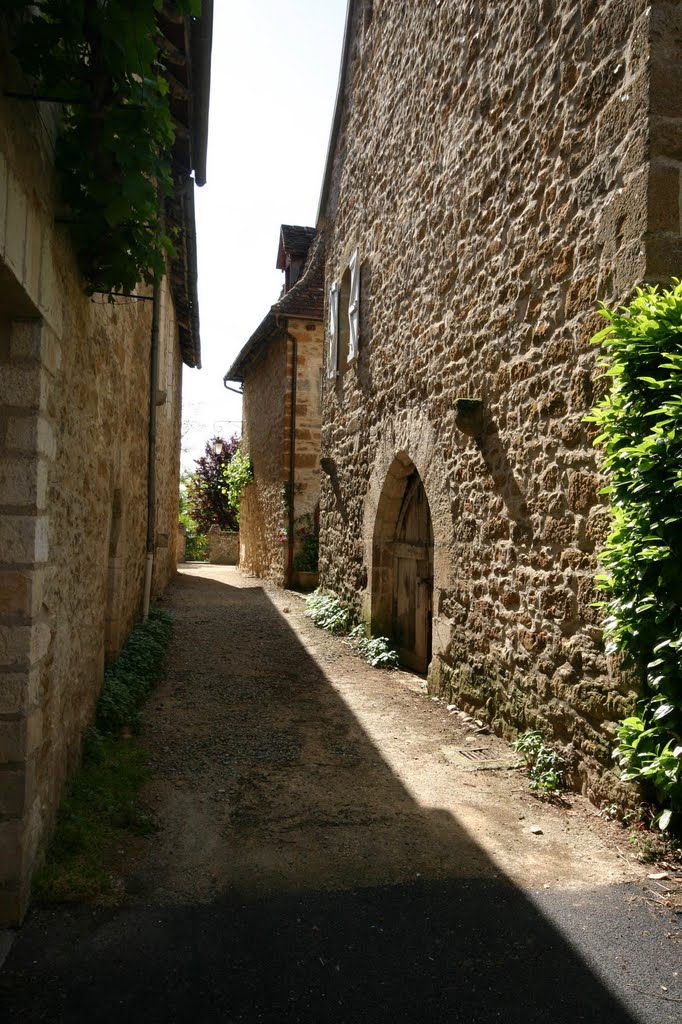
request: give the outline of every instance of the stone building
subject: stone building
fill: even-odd
[[[631,707],[633,693],[605,656],[595,595],[596,554],[609,527],[587,415],[595,400],[595,354],[589,339],[602,322],[595,312],[597,299],[617,304],[642,280],[665,281],[681,271],[680,174],[682,155],[682,6],[653,0],[519,0],[518,4],[350,0],[337,99],[317,225],[325,233],[326,325],[322,455],[329,472],[321,497],[321,567],[324,586],[355,601],[374,631],[394,637],[406,663],[428,673],[430,690],[478,711],[504,733],[536,726],[550,739],[572,745],[573,780],[597,800],[614,787],[607,766],[615,721]]]
[[[286,274],[281,298],[273,305],[225,375],[224,382],[240,382],[243,394],[242,450],[251,456],[254,480],[243,492],[240,513],[240,567],[282,586],[291,584],[298,532],[318,511],[320,482],[320,377],[322,364],[324,247],[322,237],[312,228],[282,224],[276,266]]]
[[[179,78],[171,109],[179,127],[173,158],[176,190],[165,209],[177,249],[155,302],[150,288],[137,287],[149,301],[86,295],[67,227],[55,221],[59,190],[54,164],[55,139],[59,129],[60,106],[24,98],[29,88],[10,52],[9,38],[0,19],[0,923],[18,923],[27,905],[32,870],[52,825],[65,781],[77,763],[83,729],[89,724],[102,682],[105,657],[116,654],[143,609],[146,570],[153,565],[150,593],[158,595],[176,569],[181,383],[181,365],[200,366],[196,278],[193,186],[204,183],[212,5],[205,2],[203,19],[182,24],[173,12],[167,25]],[[153,306],[158,314],[158,329],[152,338]]]

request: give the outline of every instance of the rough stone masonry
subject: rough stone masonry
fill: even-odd
[[[666,281],[680,270],[680,160],[682,156],[682,7],[648,0],[442,0],[351,2],[340,89],[318,225],[326,229],[327,320],[331,287],[342,280],[356,248],[361,262],[359,353],[344,369],[326,366],[321,455],[333,461],[336,485],[323,488],[321,537],[323,585],[354,600],[375,626],[395,584],[387,551],[394,537],[406,479],[415,469],[425,488],[433,533],[429,688],[480,710],[503,734],[534,726],[571,749],[573,780],[597,801],[616,791],[615,777],[607,770],[616,722],[634,703],[632,683],[605,656],[593,576],[609,520],[587,415],[600,391],[590,337],[603,323],[595,312],[598,299],[617,304],[642,280]],[[456,399],[480,399],[478,426],[468,433],[456,426]]]

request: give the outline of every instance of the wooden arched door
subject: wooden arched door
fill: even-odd
[[[415,468],[407,479],[402,503],[395,530],[392,546],[393,563],[392,632],[402,663],[418,672],[426,672],[431,658],[431,632],[433,576],[433,534],[429,505],[421,478]]]

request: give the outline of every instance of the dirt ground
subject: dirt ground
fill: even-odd
[[[507,745],[425,695],[420,676],[371,669],[346,644],[311,625],[301,596],[267,589],[231,568],[191,565],[183,569],[164,600],[177,619],[166,678],[145,708],[143,739],[153,770],[143,796],[158,828],[151,836],[126,839],[112,853],[118,893],[113,905],[33,906],[0,971],[0,999],[6,1019],[28,1024],[235,1024],[547,1024],[679,1024],[682,987],[680,928],[663,889],[682,885],[651,879],[652,868],[636,863],[623,830],[576,796],[561,808],[535,800]]]
[[[143,741],[149,751],[152,776],[142,796],[158,826],[153,836],[130,840],[115,853],[120,893],[133,901],[158,905],[209,902],[224,894],[257,895],[288,891],[333,890],[435,879],[509,879],[518,887],[536,890],[599,886],[645,878],[648,869],[637,862],[620,825],[604,820],[584,798],[572,795],[562,807],[535,799],[508,745],[425,693],[424,679],[408,672],[372,669],[343,641],[314,626],[304,615],[303,596],[267,588],[233,568],[194,564],[183,569],[164,600],[178,618],[165,681],[154,693],[146,709]]]

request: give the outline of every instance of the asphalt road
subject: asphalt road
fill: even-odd
[[[455,881],[331,893],[285,894],[252,901],[222,902],[197,907],[54,911],[43,909],[32,913],[0,974],[0,1000],[4,1020],[20,1022],[247,1022],[333,1024],[420,1022],[532,1022],[618,1024],[635,1021],[678,1024],[682,1018],[681,947],[667,916],[647,906],[637,886],[608,887],[597,892],[528,894],[504,883]]]

